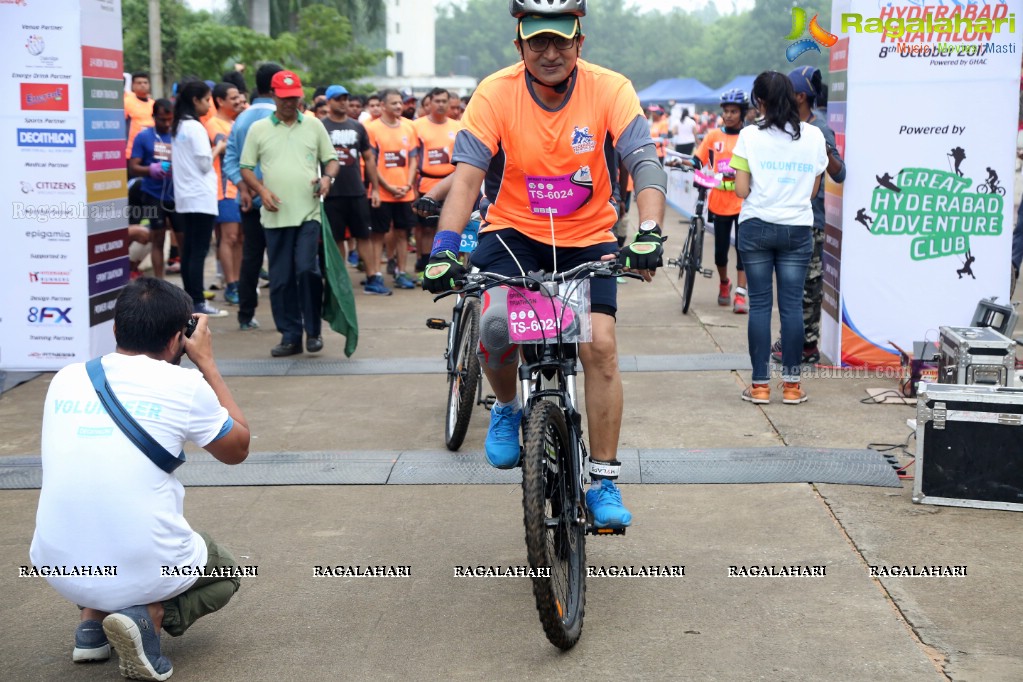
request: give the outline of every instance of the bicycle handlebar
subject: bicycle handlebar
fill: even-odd
[[[490,272],[468,273],[465,278],[455,283],[462,285],[462,288],[441,293],[434,297],[434,301],[456,294],[473,293],[501,285],[519,287],[538,291],[542,284],[548,282],[565,282],[592,277],[628,277],[638,279],[643,279],[642,275],[622,269],[617,261],[609,260],[607,261],[592,261],[583,263],[567,271],[548,273],[542,270],[516,276],[508,276]]]
[[[684,172],[689,172],[702,168],[702,163],[699,158],[693,155],[680,153],[670,149],[665,149],[665,165],[675,168],[679,168]]]

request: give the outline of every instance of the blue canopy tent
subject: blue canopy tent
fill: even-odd
[[[740,89],[746,92],[748,98],[751,92],[753,83],[756,77],[755,75],[742,75],[734,78],[726,84],[715,90],[710,90],[702,96],[690,101],[700,105],[715,105],[719,104],[721,95],[726,92],[733,89]]]
[[[655,103],[665,103],[672,101],[683,103],[697,101],[701,96],[705,96],[713,90],[695,78],[674,78],[672,79],[663,79],[637,93],[643,106]]]

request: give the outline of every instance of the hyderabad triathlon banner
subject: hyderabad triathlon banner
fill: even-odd
[[[1023,0],[927,3],[908,0],[855,0],[834,3],[831,30],[840,39],[831,48],[832,78],[843,94],[828,105],[828,120],[844,142],[848,175],[838,197],[829,197],[823,351],[847,365],[886,365],[900,360],[895,346],[911,350],[913,340],[936,339],[939,325],[968,325],[979,299],[994,296],[1007,302],[1009,289],[1015,142],[1017,130]]]
[[[0,229],[4,230],[0,261],[0,369],[51,370],[113,350],[113,299],[129,278],[127,229],[120,0],[0,0],[0,24],[4,39],[0,45],[0,95],[8,105],[0,115],[0,150],[5,171],[0,186]]]

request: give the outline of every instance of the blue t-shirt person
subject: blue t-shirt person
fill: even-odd
[[[140,131],[134,140],[131,157],[141,159],[141,164],[146,167],[155,162],[172,161],[172,137],[170,132],[162,134],[157,132],[153,126]],[[173,183],[169,175],[166,179],[155,179],[147,175],[141,178],[141,188],[143,192],[155,198],[168,202],[174,202]]]

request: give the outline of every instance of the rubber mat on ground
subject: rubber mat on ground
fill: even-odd
[[[175,473],[185,486],[211,486],[441,484],[518,484],[521,480],[520,469],[502,471],[490,467],[481,451],[392,451],[252,453],[242,465],[226,466],[207,453],[189,453],[188,462]],[[808,482],[893,487],[901,485],[895,472],[879,452],[871,450],[839,450],[777,447],[773,448],[691,450],[678,449],[620,450],[617,456],[623,464],[621,484],[735,484]],[[39,489],[43,477],[39,456],[0,457],[0,489]]]

